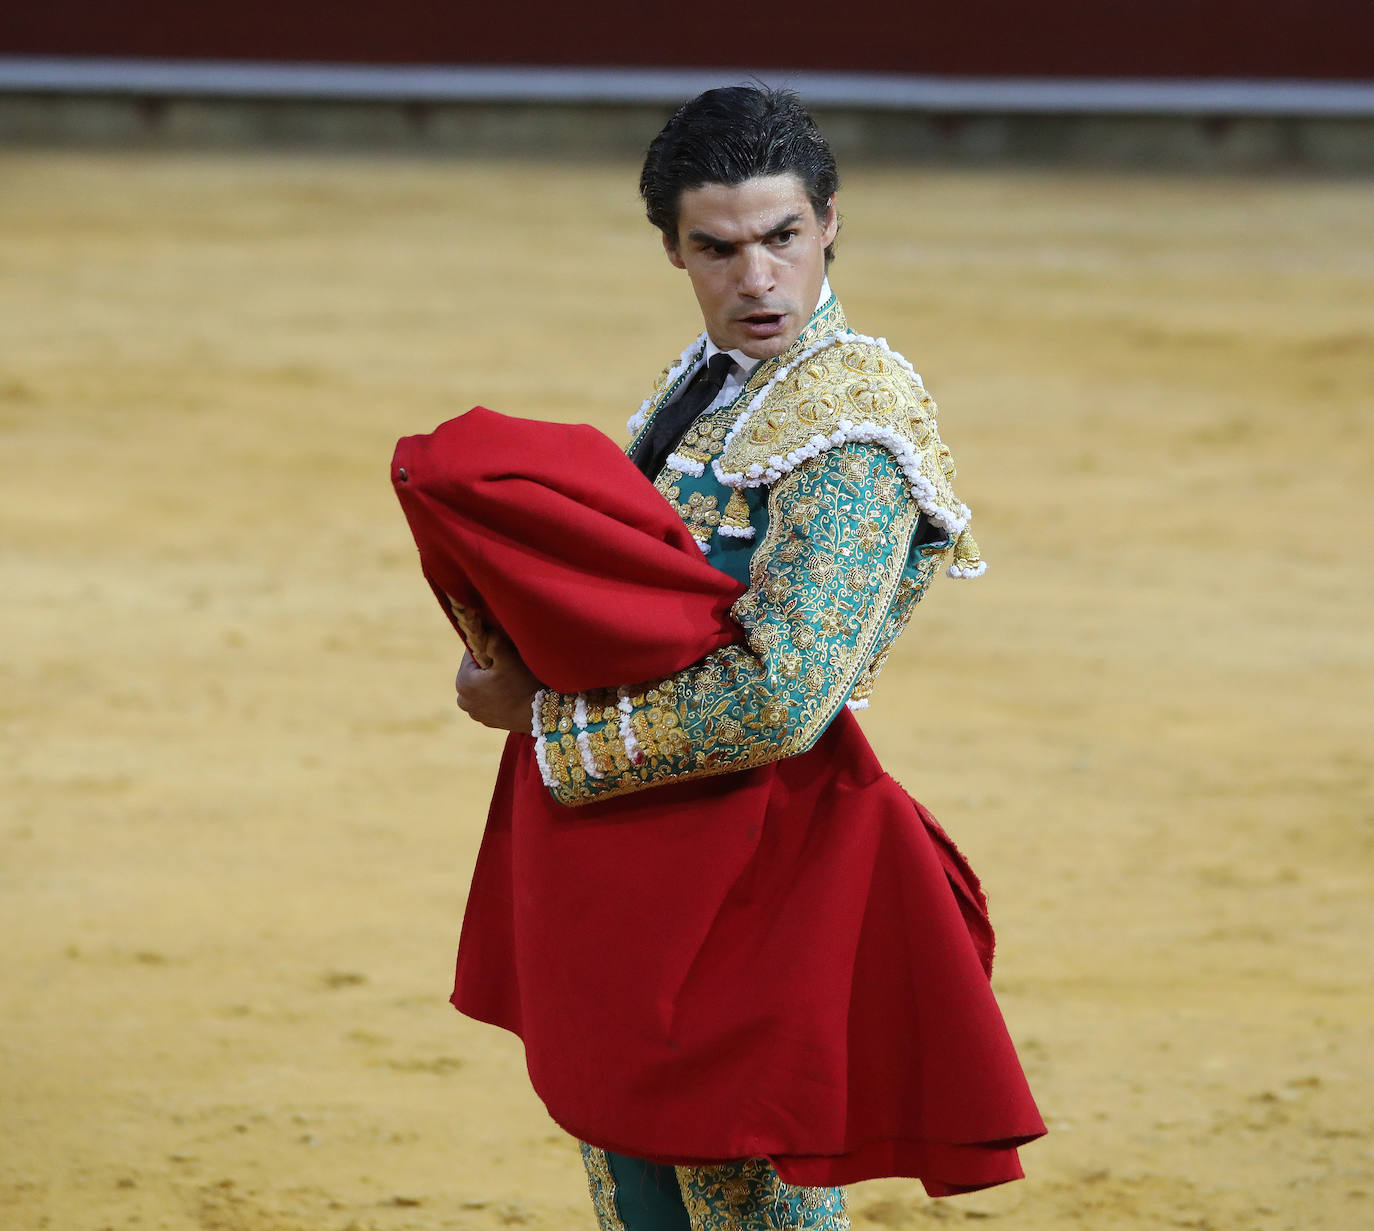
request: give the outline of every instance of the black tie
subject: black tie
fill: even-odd
[[[651,479],[656,478],[666,459],[688,428],[717,397],[733,364],[732,356],[722,352],[715,355],[697,371],[677,399],[660,410],[649,430],[634,448],[631,459],[642,472]]]

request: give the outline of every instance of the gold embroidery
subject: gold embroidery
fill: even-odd
[[[551,779],[556,782],[564,782],[571,781],[571,773],[572,767],[569,763],[565,752],[557,742],[546,740],[545,747],[545,758]]]
[[[968,570],[977,568],[981,564],[981,560],[977,542],[969,531],[965,530],[956,540],[953,555],[953,564],[961,569]]]
[[[945,543],[935,543],[919,549],[915,571],[903,577],[884,623],[882,634],[875,646],[873,657],[856,684],[851,696],[852,702],[870,698],[875,683],[886,663],[893,645],[906,626],[948,550]]]
[[[807,1188],[784,1183],[768,1159],[759,1158],[704,1166],[679,1166],[676,1173],[692,1231],[849,1231],[851,1224],[847,1214],[844,1192],[842,1188]]]
[[[705,465],[722,452],[728,427],[716,416],[689,427],[673,451],[679,456]]]
[[[588,1180],[589,1192],[597,1219],[599,1231],[626,1231],[626,1226],[619,1213],[616,1198],[616,1187],[605,1151],[582,1142],[580,1148]]]
[[[545,694],[541,709],[545,733],[566,732],[572,731],[575,697],[548,690]]]
[[[698,542],[707,543],[722,519],[718,509],[718,497],[713,495],[708,496],[700,492],[693,492],[685,503],[677,503],[678,510],[689,531]]]
[[[473,609],[463,606],[446,593],[445,598],[462,635],[464,643],[477,666],[485,670],[493,666],[494,660],[489,647],[489,634],[479,613]]]
[[[607,775],[617,770],[623,770],[629,768],[629,762],[625,755],[624,746],[619,736],[618,719],[614,724],[608,720],[602,728],[588,732],[588,745],[592,761],[599,774]]]
[[[721,525],[734,529],[744,529],[750,525],[750,511],[747,499],[742,491],[736,489],[732,489],[726,508],[721,518]]]

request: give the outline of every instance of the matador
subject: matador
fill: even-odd
[[[918,1176],[933,1196],[956,1194],[1020,1177],[1017,1147],[1045,1132],[990,985],[993,940],[978,879],[933,817],[879,766],[855,719],[937,572],[972,579],[984,570],[932,399],[912,366],[882,339],[853,331],[827,277],[838,225],[834,159],[811,118],[791,92],[741,87],[710,91],[681,107],[649,148],[640,188],[669,260],[688,273],[706,328],[664,372],[630,424],[629,460],[598,468],[602,483],[671,511],[695,598],[640,608],[628,590],[564,584],[557,533],[521,557],[536,580],[548,560],[549,621],[561,604],[609,633],[607,661],[617,659],[616,625],[627,631],[625,672],[651,660],[629,654],[674,638],[674,613],[711,609],[691,658],[633,678],[579,677],[580,655],[565,646],[539,676],[533,634],[463,660],[458,703],[477,720],[511,730],[466,910],[452,1003],[522,1037],[531,1081],[556,1121],[580,1140],[600,1227],[661,1230],[848,1227],[842,1186],[878,1176]],[[731,591],[700,605],[700,564]],[[920,694],[906,698],[935,718],[939,706]]]

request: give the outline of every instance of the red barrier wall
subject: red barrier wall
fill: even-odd
[[[551,0],[479,6],[457,0],[243,0],[239,3],[156,0],[10,0],[0,7],[0,55],[99,56],[400,64],[728,67],[758,70],[800,69],[962,75],[1374,79],[1374,4],[1369,0],[970,0],[963,3],[872,0],[853,5],[798,0],[779,6],[672,5],[626,0],[576,6]]]

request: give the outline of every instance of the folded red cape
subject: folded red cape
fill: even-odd
[[[391,464],[392,482],[419,550],[422,568],[450,620],[468,640],[448,598],[504,631],[538,680],[562,693],[650,680],[676,672],[740,636],[728,612],[744,588],[709,563],[673,508],[609,438],[590,426],[549,423],[504,416],[480,406],[428,433],[399,440]]]

